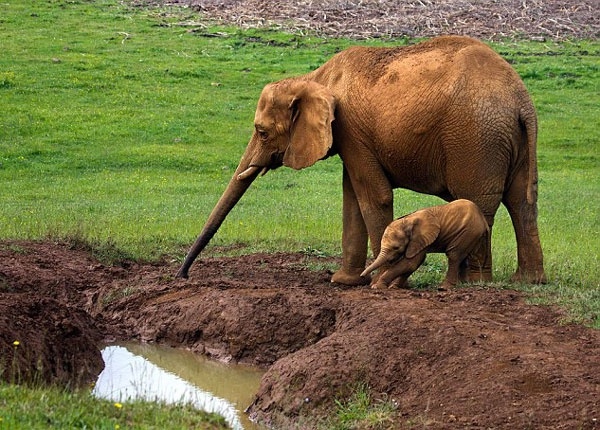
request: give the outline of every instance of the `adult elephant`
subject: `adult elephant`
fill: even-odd
[[[438,196],[448,201],[461,198],[473,201],[481,208],[491,229],[496,211],[502,201],[510,214],[516,235],[518,250],[518,267],[514,279],[527,282],[545,282],[542,251],[537,226],[537,168],[536,153],[537,119],[534,107],[522,81],[509,64],[483,43],[467,37],[443,36],[413,46],[392,48],[353,47],[339,53],[313,72],[266,85],[259,99],[254,122],[255,130],[232,178],[178,272],[178,277],[187,277],[189,268],[256,177],[284,165],[299,170],[336,153],[343,160],[343,202],[342,267],[332,276],[332,281],[353,286],[368,283],[369,279],[360,276],[365,267],[369,238],[374,257],[378,255],[383,231],[393,218],[393,189],[399,187]],[[477,267],[471,267],[470,279],[490,280],[492,271],[491,245],[477,257]]]

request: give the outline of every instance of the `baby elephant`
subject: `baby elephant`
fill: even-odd
[[[423,209],[395,220],[386,227],[381,242],[381,250],[374,262],[365,269],[361,276],[365,276],[383,266],[382,272],[371,288],[391,287],[404,287],[408,278],[424,261],[427,253],[445,252],[448,259],[448,270],[440,289],[447,289],[468,278],[468,256],[482,246],[486,246],[489,233],[489,228],[484,216],[476,204],[468,200],[462,199],[442,205]],[[479,262],[480,267],[485,262]]]

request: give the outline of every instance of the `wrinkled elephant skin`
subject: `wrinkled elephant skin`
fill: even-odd
[[[257,104],[253,135],[235,173],[178,273],[178,277],[187,277],[189,268],[257,175],[284,165],[299,170],[337,153],[343,161],[343,205],[342,266],[332,277],[332,281],[352,285],[369,283],[369,278],[361,276],[365,266],[369,239],[374,257],[378,255],[383,231],[393,219],[393,189],[399,187],[438,196],[446,200],[467,199],[477,204],[482,211],[491,230],[497,209],[502,202],[509,212],[515,231],[518,250],[518,267],[514,278],[525,282],[545,282],[542,251],[537,224],[537,118],[533,104],[522,81],[508,63],[483,43],[467,37],[443,36],[413,46],[392,48],[353,47],[339,53],[313,72],[266,85]],[[492,271],[491,241],[476,259],[486,264],[477,270],[481,280],[490,280]]]
[[[446,204],[422,209],[393,221],[384,231],[379,256],[364,270],[362,277],[379,268],[383,268],[381,274],[371,288],[394,287],[404,287],[409,276],[424,262],[427,253],[444,252],[448,259],[448,267],[446,276],[439,288],[445,291],[460,281],[466,281],[473,277],[477,278],[478,273],[469,273],[467,262],[470,257],[471,267],[484,267],[486,262],[477,260],[477,252],[480,247],[486,247],[489,228],[482,212],[473,202],[464,199],[460,199]]]

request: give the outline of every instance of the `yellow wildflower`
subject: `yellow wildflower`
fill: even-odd
[[[14,344],[12,345],[16,347],[20,345],[20,342],[17,340],[16,339],[13,343]]]
[[[124,406],[120,403],[114,403],[114,406],[118,409],[120,409]]]

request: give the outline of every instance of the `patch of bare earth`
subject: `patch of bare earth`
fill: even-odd
[[[190,280],[174,280],[178,264],[126,264],[121,267],[104,267],[85,251],[63,243],[41,242],[0,242],[0,363],[10,363],[16,355],[23,379],[42,370],[43,380],[64,380],[63,375],[72,374],[79,380],[92,379],[99,371],[98,340],[139,340],[186,348],[220,359],[249,363],[267,368],[255,401],[248,410],[252,416],[282,429],[303,417],[314,417],[333,406],[333,399],[346,396],[357,382],[366,382],[375,394],[398,403],[398,418],[391,428],[406,428],[416,425],[434,429],[473,428],[597,429],[600,404],[600,331],[573,324],[561,325],[561,312],[550,307],[526,305],[521,292],[467,286],[448,292],[404,290],[377,291],[366,288],[341,288],[329,283],[330,273],[306,268],[324,263],[322,259],[301,254],[262,254],[231,258],[204,258],[192,268]],[[3,379],[10,375],[10,367],[3,372]],[[20,340],[17,352],[12,341]]]
[[[560,40],[570,38],[597,38],[600,34],[600,6],[596,0],[573,1],[569,0],[408,0],[363,0],[359,1],[337,0],[302,0],[298,1],[278,0],[131,0],[132,4],[142,6],[186,6],[198,14],[197,19],[235,25],[245,28],[274,28],[303,33],[309,32],[324,36],[362,38],[401,37],[430,37],[442,34],[461,34],[488,40],[508,38]]]

